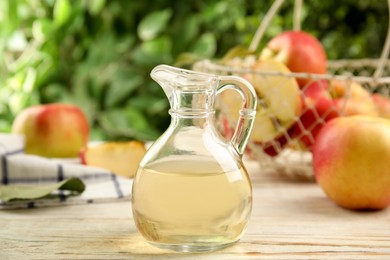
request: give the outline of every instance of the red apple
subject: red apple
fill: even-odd
[[[360,84],[354,81],[348,80],[339,80],[333,79],[335,80],[330,80],[330,82],[329,91],[333,99],[342,98],[344,97],[349,98],[359,98],[363,99],[371,97],[371,93],[367,90]]]
[[[69,104],[49,104],[45,105],[39,105],[30,107],[22,111],[14,120],[12,128],[13,133],[24,135],[25,139],[25,152],[29,154],[34,154],[47,157],[57,157],[62,158],[77,157],[81,148],[86,145],[89,139],[89,126],[86,118],[82,111],[77,107]]]
[[[364,99],[344,98],[340,98],[338,99],[334,99],[333,102],[339,111],[342,111],[343,116],[361,115],[374,116],[378,116],[378,112],[372,100],[373,99]]]
[[[378,111],[376,106],[372,98],[371,93],[367,90],[360,84],[356,82],[351,81],[339,80],[332,80],[329,88],[331,94],[334,99],[334,103],[344,116],[359,115],[378,116]]]
[[[303,98],[305,99],[312,100],[309,102],[312,102],[319,99],[324,98],[328,100],[331,100],[332,98],[329,92],[329,85],[327,80],[317,80],[306,86],[302,89]]]
[[[303,88],[302,93],[304,104],[304,108],[302,113],[299,118],[298,122],[295,124],[292,136],[297,139],[303,146],[305,148],[310,150],[319,131],[326,122],[340,115],[338,108],[334,105],[328,90],[329,86],[327,80],[320,80],[314,82]]]
[[[390,119],[390,98],[387,96],[380,94],[373,94],[372,97],[374,103],[377,109],[378,113],[379,116],[385,118]]]
[[[329,198],[339,205],[345,208],[358,210],[371,209],[382,209],[390,205],[390,174],[388,163],[390,156],[390,120],[378,117],[373,117],[358,115],[359,116],[342,117],[336,118],[328,122],[321,130],[317,136],[312,150],[314,174],[318,184]]]
[[[255,145],[261,147],[262,150],[268,155],[273,157],[278,155],[285,147],[288,143],[288,136],[291,134],[288,129],[286,132],[274,139],[264,143],[259,143],[255,142]]]
[[[301,31],[287,31],[278,35],[269,41],[266,46],[262,51],[260,55],[260,60],[273,59],[285,64],[289,68],[291,72],[321,74],[325,74],[327,69],[327,57],[324,49],[320,41],[308,33]],[[297,78],[298,83],[301,88],[305,86],[311,80],[308,78]]]

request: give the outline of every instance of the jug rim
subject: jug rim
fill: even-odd
[[[220,76],[218,75],[202,72],[195,71],[187,69],[181,68],[176,67],[164,64],[155,66],[150,74],[153,79],[158,82],[162,82],[171,83],[172,85],[183,86],[194,86],[205,82],[213,84],[220,80]],[[214,85],[209,87],[215,87]]]

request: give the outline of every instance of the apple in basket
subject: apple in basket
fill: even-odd
[[[357,115],[378,116],[378,110],[370,91],[366,90],[362,85],[356,82],[348,80],[332,80],[330,83],[330,92],[334,100],[335,104],[343,114],[345,116]]]
[[[378,113],[379,116],[385,118],[390,119],[390,99],[389,97],[382,94],[380,94],[376,93],[378,94],[373,94],[372,97],[373,100],[377,109]]]
[[[287,131],[294,123],[297,117],[301,112],[302,104],[299,87],[295,78],[277,74],[274,73],[289,73],[288,68],[283,64],[274,60],[268,60],[264,61],[258,61],[253,68],[254,73],[248,74],[244,76],[254,87],[259,99],[256,116],[253,129],[250,137],[250,141],[263,148],[266,153],[273,156],[276,155],[287,142]],[[226,112],[227,116],[226,120],[230,122],[229,126],[234,127],[237,121],[239,111],[241,104],[241,98],[236,92],[227,90],[221,93],[221,109]]]
[[[320,41],[308,33],[301,31],[286,31],[276,36],[270,40],[262,50],[260,56],[260,60],[274,59],[286,65],[291,72],[319,74],[325,74],[327,69],[327,58],[326,53]],[[297,78],[298,83],[301,88],[311,81],[309,78]]]
[[[66,158],[77,157],[81,148],[89,141],[89,124],[84,114],[80,108],[76,106],[68,104],[62,104],[57,103],[53,104],[48,104],[29,107],[19,113],[13,122],[12,128],[12,132],[25,136],[25,153],[32,154],[48,157]]]
[[[326,122],[340,115],[339,109],[333,102],[330,93],[328,92],[329,86],[327,80],[319,80],[309,84],[302,89],[303,110],[296,123],[293,128],[292,135],[295,139],[299,141],[300,147],[306,149],[310,150],[318,133]]]
[[[144,143],[139,141],[123,141],[121,142],[106,142],[87,146],[82,149],[80,153],[80,158],[82,163],[86,165],[103,168],[115,174],[130,178],[134,177],[140,163],[146,152],[146,149]]]
[[[373,117],[361,115],[342,117],[336,118],[330,121],[320,130],[312,150],[313,158],[313,167],[316,180],[327,196],[340,206],[350,209],[363,210],[371,209],[372,210],[382,209],[386,207],[390,204],[390,174],[388,161],[390,157],[390,120],[378,117]]]

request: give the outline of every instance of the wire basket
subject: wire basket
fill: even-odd
[[[274,104],[270,104],[265,98],[260,96],[257,101],[259,105],[256,119],[246,153],[249,157],[259,162],[263,170],[270,170],[294,179],[305,180],[314,180],[312,164],[312,155],[310,149],[314,142],[316,134],[327,121],[334,117],[361,114],[376,116],[390,117],[390,107],[379,107],[380,100],[373,98],[377,96],[386,98],[390,96],[390,64],[387,59],[390,47],[390,25],[380,59],[343,60],[328,61],[328,67],[327,74],[294,73],[287,72],[265,71],[254,70],[253,65],[257,57],[249,55],[242,58],[238,57],[230,60],[229,63],[210,60],[203,60],[194,64],[193,69],[199,71],[220,75],[235,75],[250,79],[254,77],[260,78],[264,84],[272,86],[269,91],[275,91],[275,95],[280,93],[292,79],[306,79],[307,82],[304,87],[299,88],[301,104],[301,111],[289,117],[288,124],[279,123],[281,116],[271,109]],[[217,118],[221,132],[227,137],[231,135],[236,123],[236,118],[231,111],[237,113],[238,109],[234,104],[237,97],[219,98],[218,103],[219,112]],[[338,95],[342,90],[343,96],[336,105],[332,96],[332,105],[319,112],[317,104],[311,104],[303,97],[306,86],[316,85],[334,95]],[[284,0],[276,0],[266,15],[259,27],[249,48],[251,51],[256,50],[262,36],[270,21]],[[290,97],[281,95],[279,100],[274,100],[282,111],[286,107],[284,114],[288,114],[291,107]],[[294,11],[294,30],[300,30],[299,20],[302,1],[296,0]],[[361,92],[361,101],[353,96],[356,90]],[[273,127],[273,135],[266,129]],[[390,0],[387,4],[390,8]]]

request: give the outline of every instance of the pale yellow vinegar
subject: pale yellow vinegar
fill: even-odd
[[[238,169],[226,172],[216,163],[200,161],[170,161],[159,163],[140,169],[136,176],[133,191],[133,214],[138,229],[148,241],[157,246],[182,251],[209,251],[219,249],[237,241],[241,236],[244,230],[250,214],[252,205],[251,186],[247,173],[242,167]]]

